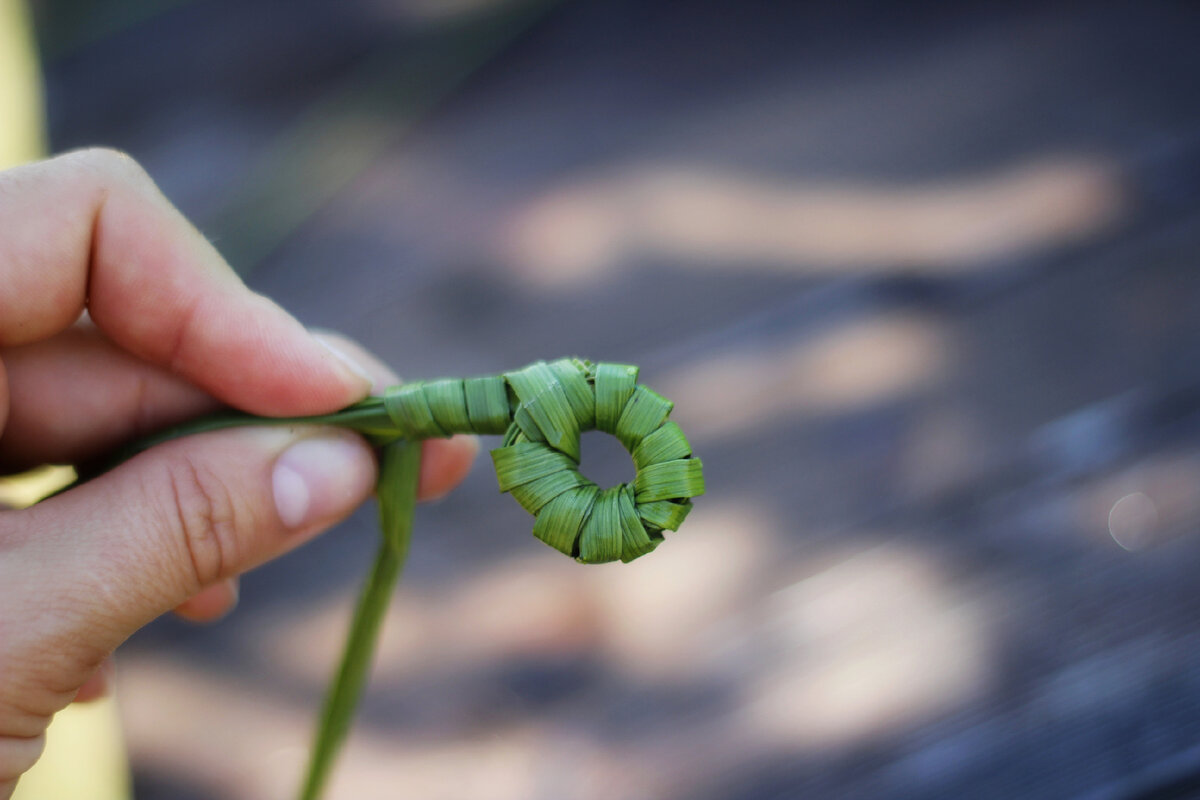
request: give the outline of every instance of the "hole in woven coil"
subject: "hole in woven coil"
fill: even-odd
[[[581,473],[602,488],[616,486],[623,483],[632,483],[635,476],[635,468],[630,455],[617,438],[610,434],[595,430],[582,432],[580,444],[581,450]]]

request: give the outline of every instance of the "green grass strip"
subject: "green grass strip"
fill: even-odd
[[[697,459],[683,459],[649,465],[638,472],[634,482],[637,502],[641,503],[663,500],[693,497],[703,494],[705,489],[701,462]]]
[[[691,447],[686,437],[676,423],[668,421],[650,434],[646,435],[634,449],[631,455],[636,469],[641,470],[651,464],[686,458],[691,455]]]
[[[630,365],[601,363],[596,365],[594,383],[595,388],[596,428],[607,433],[615,433],[618,420],[637,383],[638,367]]]
[[[590,515],[596,498],[600,491],[597,485],[589,483],[566,491],[551,500],[539,511],[534,524],[533,533],[535,537],[566,555],[574,557],[578,555],[578,540],[584,523]]]
[[[400,441],[383,449],[377,489],[382,537],[374,563],[361,592],[338,671],[330,686],[320,718],[301,794],[301,800],[315,800],[320,797],[338,751],[349,731],[354,714],[367,680],[380,629],[409,548],[421,461],[421,442]]]
[[[506,379],[515,392],[521,404],[520,409],[526,412],[546,441],[554,448],[569,455],[577,462],[580,458],[579,423],[564,391],[555,374],[545,362],[538,362],[520,370],[504,374]],[[530,432],[522,423],[522,428],[529,436]]]
[[[448,431],[457,431],[470,429],[471,427],[462,380],[442,379],[422,384],[427,403],[439,428]]]
[[[638,512],[645,526],[651,530],[677,530],[692,509],[692,503],[688,501],[679,502],[668,500],[643,502],[638,505]]]
[[[673,408],[673,403],[644,385],[637,385],[627,401],[617,422],[614,434],[631,454],[642,439],[660,428]]]
[[[580,542],[579,561],[586,563],[603,563],[617,560],[621,556],[623,533],[620,523],[619,497],[622,492],[622,487],[611,487],[600,492],[593,506],[592,511],[584,525]]]

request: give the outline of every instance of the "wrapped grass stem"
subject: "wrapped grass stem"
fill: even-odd
[[[533,535],[553,548],[584,563],[630,561],[654,550],[663,540],[665,531],[678,529],[691,509],[691,498],[704,493],[703,468],[679,426],[667,420],[674,404],[638,382],[638,367],[561,358],[499,375],[465,379],[445,379],[401,385],[332,414],[278,419],[229,412],[185,423],[138,442],[118,455],[118,462],[165,440],[196,433],[246,425],[334,425],[360,432],[381,449],[378,495],[382,536],[377,556],[360,595],[341,662],[327,694],[300,799],[319,798],[350,724],[368,675],[378,633],[408,551],[420,468],[420,440],[462,433],[503,435],[502,445],[491,452],[499,486],[535,517]],[[602,489],[579,472],[581,433],[594,428],[612,434],[628,449],[637,473],[632,482]]]

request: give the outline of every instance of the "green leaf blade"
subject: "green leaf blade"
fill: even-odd
[[[464,381],[464,392],[470,424],[473,432],[481,434],[503,434],[512,422],[510,405],[507,394],[506,382],[502,376],[489,376],[468,379]]]
[[[374,563],[361,592],[337,674],[331,684],[323,707],[300,796],[301,800],[315,800],[320,797],[338,752],[348,733],[360,698],[367,681],[379,633],[392,597],[393,590],[408,553],[421,463],[421,442],[402,440],[383,448],[378,486],[379,508],[382,537]]]
[[[569,455],[578,463],[580,456],[579,436],[580,428],[574,411],[563,388],[552,369],[544,362],[538,362],[521,370],[504,374],[520,401],[520,409],[529,416],[519,415],[517,421],[531,438],[537,438],[527,426],[531,421],[545,440],[554,448]]]
[[[628,399],[617,422],[614,434],[631,454],[645,437],[660,428],[665,422],[674,404],[644,385],[638,385]]]
[[[586,563],[606,563],[620,559],[622,545],[622,529],[620,525],[619,496],[622,492],[621,487],[613,487],[600,492],[584,525],[581,535],[579,561]]]
[[[607,363],[598,363],[595,369],[594,388],[595,392],[596,428],[602,431],[615,434],[618,421],[627,401],[632,394],[636,385],[639,370],[637,366]]]
[[[550,546],[566,555],[573,557],[578,554],[578,541],[584,523],[588,518],[600,489],[594,484],[587,484],[564,492],[550,501],[538,512],[533,529],[534,536]]]
[[[636,498],[639,503],[653,502],[659,500],[684,499],[703,494],[705,489],[701,460],[688,458],[649,465],[637,473],[634,484]]]
[[[692,452],[690,444],[678,425],[672,421],[668,421],[650,434],[646,435],[631,453],[636,469],[641,470],[652,464],[687,458]]]

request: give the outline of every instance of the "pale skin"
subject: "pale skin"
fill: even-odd
[[[248,290],[205,238],[173,208],[135,161],[112,151],[90,149],[0,173],[0,475],[43,463],[78,463],[155,428],[226,405],[264,416],[295,416],[330,412],[365,397],[373,387],[398,382],[390,371],[354,343],[333,335],[315,336],[273,302]],[[103,695],[111,678],[110,654],[135,630],[168,610],[199,622],[218,619],[236,604],[238,575],[301,544],[348,516],[370,493],[376,476],[375,458],[362,438],[336,429],[278,427],[220,431],[165,443],[84,484],[26,510],[0,512],[0,800],[11,796],[20,775],[38,759],[52,715],[69,704]],[[425,442],[419,495],[426,499],[446,493],[465,476],[478,446],[472,436]]]

